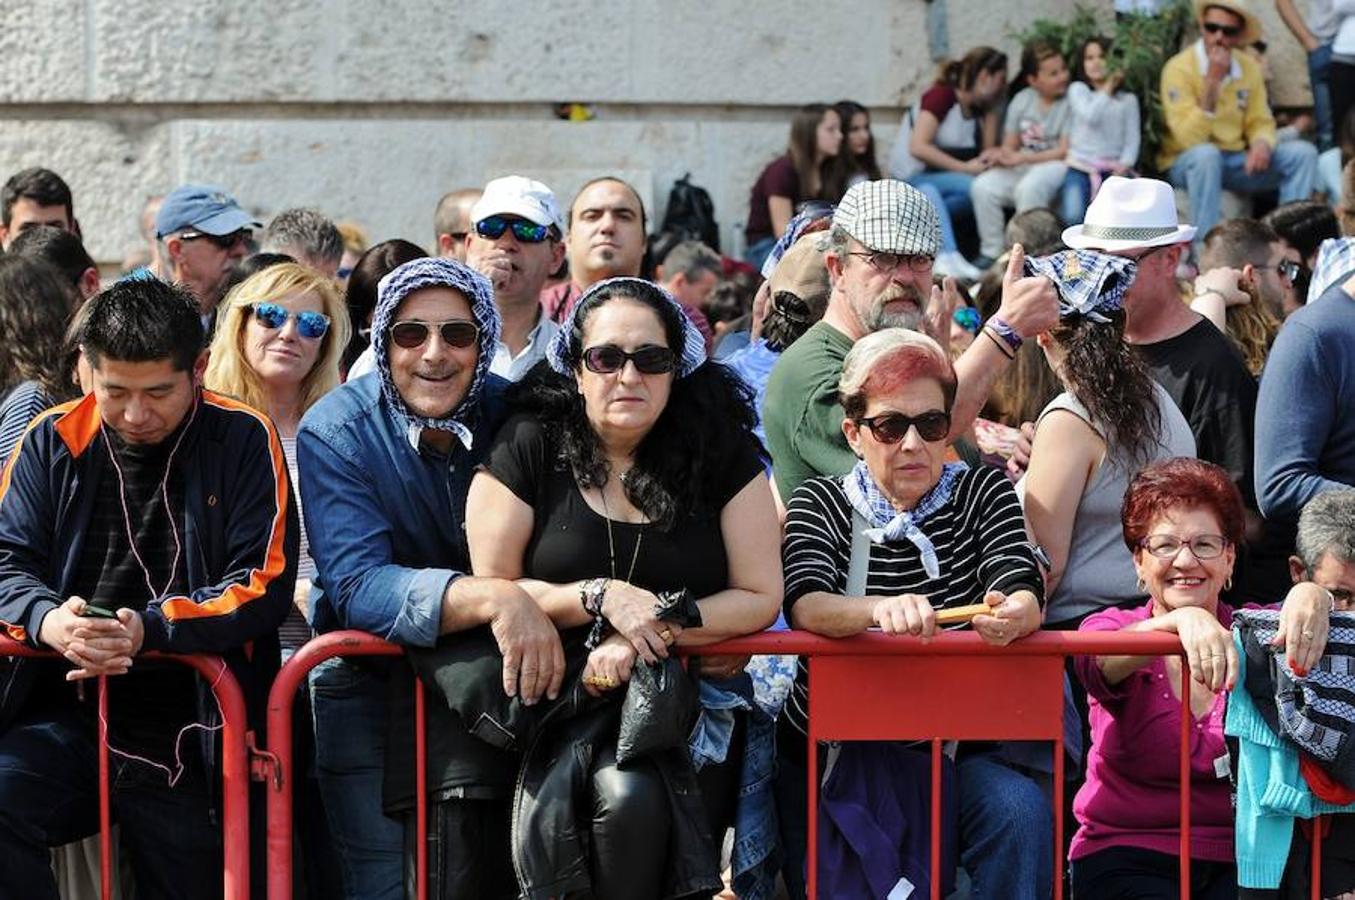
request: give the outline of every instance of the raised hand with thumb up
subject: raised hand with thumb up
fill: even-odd
[[[1044,276],[1028,276],[1024,274],[1025,254],[1021,244],[1014,244],[1003,279],[1001,301],[997,316],[1021,338],[1025,340],[1047,331],[1058,323],[1058,294],[1052,281]]]

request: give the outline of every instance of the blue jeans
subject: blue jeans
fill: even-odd
[[[49,848],[96,833],[99,829],[97,739],[92,711],[71,706],[48,707],[34,703],[0,738],[0,895],[5,900],[58,900],[57,886],[50,866]],[[176,898],[221,898],[222,864],[221,826],[210,802],[198,741],[189,738],[182,744],[186,771],[173,788],[164,772],[110,753],[110,798],[114,820],[120,825],[121,841],[131,855],[138,897],[153,900]]]
[[[925,195],[937,209],[942,231],[942,252],[954,252],[959,249],[954,234],[953,221],[955,217],[972,216],[973,212],[970,190],[974,177],[966,173],[946,171],[923,171],[909,178],[908,183],[915,187]]]
[[[771,236],[749,243],[744,252],[744,260],[760,273],[766,259],[775,245],[777,240],[775,236]]]
[[[386,679],[366,666],[335,657],[317,666],[310,674],[311,699],[316,747],[316,773],[334,845],[334,854],[340,861],[347,900],[403,900],[402,864],[404,831],[400,822],[383,814],[382,795],[388,704]]]
[[[994,752],[961,757],[956,767],[959,796],[960,859],[971,880],[970,896],[975,900],[995,898],[1002,900],[1045,900],[1052,895],[1053,816],[1048,799],[1036,782],[1000,761]],[[786,866],[781,870],[791,900],[803,900],[806,890],[805,879],[807,836],[806,770],[782,755],[778,760],[776,791]]]
[[[1212,143],[1198,144],[1179,155],[1167,173],[1172,184],[1187,191],[1190,208],[1190,220],[1198,229],[1196,239],[1197,247],[1220,218],[1220,199],[1223,188],[1245,194],[1253,194],[1278,189],[1280,204],[1310,198],[1316,180],[1317,150],[1313,144],[1299,140],[1279,142],[1273,149],[1269,167],[1264,171],[1249,175],[1244,171],[1245,151],[1222,151]]]
[[[1088,174],[1077,169],[1069,168],[1065,176],[1063,184],[1060,190],[1059,209],[1060,218],[1065,226],[1082,224],[1091,196],[1091,180]]]
[[[1308,54],[1307,58],[1317,131],[1319,148],[1324,150],[1334,146],[1334,128],[1332,102],[1328,79],[1333,46],[1329,43],[1319,47]]]

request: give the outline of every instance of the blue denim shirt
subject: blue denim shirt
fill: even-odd
[[[320,633],[346,628],[360,629],[404,645],[432,647],[439,634],[441,602],[448,583],[470,570],[464,522],[465,504],[470,481],[505,413],[502,393],[508,382],[491,375],[481,396],[481,411],[469,448],[456,441],[448,457],[423,448],[391,415],[381,397],[378,373],[351,380],[325,396],[303,416],[297,439],[298,466],[310,548],[318,572],[311,598],[312,626]]]
[[[689,751],[698,770],[707,763],[719,763],[726,760],[733,733],[735,709],[745,710],[747,718],[738,800],[736,807],[731,864],[735,894],[742,900],[771,900],[776,894],[776,877],[783,864],[779,841],[779,828],[773,792],[775,772],[775,720],[754,701],[754,684],[746,674],[720,682],[700,681],[701,714],[689,740]]]

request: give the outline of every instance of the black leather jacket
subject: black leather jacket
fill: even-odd
[[[540,900],[592,890],[589,869],[590,776],[596,749],[616,740],[621,718],[621,691],[597,699],[586,693],[579,680],[587,656],[580,641],[566,634],[566,656],[570,661],[560,698],[528,707],[502,690],[502,659],[487,628],[447,638],[431,650],[409,650],[409,661],[429,692],[429,790],[435,797],[448,794],[436,773],[445,771],[447,760],[438,759],[433,734],[444,728],[459,729],[498,749],[505,757],[517,759],[517,774],[512,789],[512,854],[521,897]],[[663,899],[720,891],[717,851],[710,835],[703,803],[688,752],[683,745],[650,757],[667,787],[671,819]],[[498,769],[485,774],[496,780]]]

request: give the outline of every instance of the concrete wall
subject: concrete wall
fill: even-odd
[[[835,0],[786,4],[772,0],[530,0],[509,4],[487,0],[383,0],[276,0],[266,3],[165,3],[146,0],[0,0],[0,177],[26,165],[49,165],[71,182],[89,248],[102,261],[115,261],[136,241],[136,216],[145,197],[189,180],[221,183],[264,219],[288,206],[309,205],[364,225],[374,240],[398,236],[429,243],[432,209],[440,193],[510,172],[539,176],[566,201],[586,178],[613,171],[635,183],[657,214],[674,179],[689,171],[714,197],[727,248],[746,213],[748,190],[763,165],[784,149],[789,115],[800,103],[851,97],[875,109],[877,146],[886,161],[901,106],[932,78],[927,5],[920,0]],[[946,0],[951,53],[985,42],[1015,50],[1009,33],[1036,16],[1063,16],[1072,0]],[[589,102],[596,117],[588,122],[560,122],[552,113],[559,101]],[[1091,3],[1109,13],[1109,0]]]

